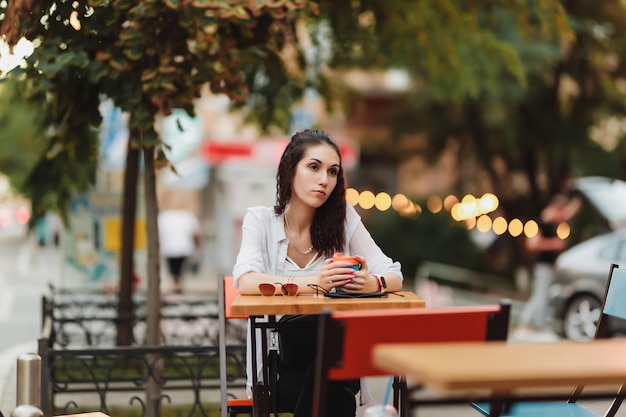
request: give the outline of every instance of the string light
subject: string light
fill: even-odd
[[[492,232],[499,236],[507,232],[514,237],[524,236],[530,238],[536,235],[539,231],[539,227],[536,221],[531,219],[524,223],[519,219],[514,219],[509,222],[500,215],[492,220],[489,214],[497,210],[499,203],[497,196],[491,193],[485,193],[479,199],[467,193],[460,201],[455,195],[449,195],[442,199],[439,195],[432,195],[426,199],[426,208],[435,215],[445,209],[455,221],[462,222],[464,227],[468,230],[475,228],[482,233]],[[385,211],[391,208],[404,217],[416,219],[422,215],[422,207],[412,201],[402,193],[398,193],[391,197],[387,192],[380,192],[375,195],[370,191],[360,191],[349,187],[346,191],[346,200],[354,206],[358,205],[362,208],[368,210],[374,208],[380,211]],[[566,239],[571,233],[570,225],[564,222],[557,227],[557,236],[562,239]]]

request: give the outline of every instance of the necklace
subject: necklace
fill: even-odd
[[[309,254],[313,249],[313,245],[312,245],[305,251],[300,250],[295,243],[292,243],[294,247],[299,253],[304,254]],[[284,216],[286,228],[290,235],[294,235],[293,234],[291,230],[290,227],[286,213],[285,214]]]

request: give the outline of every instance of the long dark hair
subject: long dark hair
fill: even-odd
[[[276,204],[274,206],[274,211],[277,216],[283,213],[291,197],[291,188],[297,165],[303,159],[305,152],[309,147],[324,144],[331,146],[336,151],[341,162],[337,176],[337,183],[326,202],[317,209],[311,227],[311,239],[313,248],[323,256],[330,257],[336,252],[342,251],[345,243],[344,224],[346,213],[346,203],[345,196],[346,188],[340,150],[335,141],[326,133],[320,130],[303,130],[293,135],[281,158],[276,176],[277,184]]]

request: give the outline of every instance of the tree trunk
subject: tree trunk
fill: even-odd
[[[116,342],[117,346],[130,346],[133,339],[132,331],[134,312],[134,306],[132,298],[133,292],[133,280],[135,272],[134,263],[134,252],[137,194],[137,187],[139,167],[139,151],[131,145],[132,140],[129,139],[126,160],[126,168],[124,174],[124,185],[122,201],[122,237],[120,257],[119,298],[117,313],[117,327]],[[137,132],[131,131],[131,139]]]
[[[162,344],[160,329],[161,296],[160,291],[158,210],[156,190],[156,176],[154,162],[154,147],[150,147],[143,150],[145,171],[144,175],[145,201],[147,237],[147,275],[148,285],[146,331],[147,346],[158,346]],[[154,373],[148,382],[146,392],[146,417],[160,417],[161,387],[158,382],[162,380],[163,365],[162,359],[149,356],[148,361],[152,364]]]

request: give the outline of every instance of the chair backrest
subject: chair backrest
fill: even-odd
[[[626,304],[623,299],[626,299],[626,268],[620,268],[617,264],[611,264],[608,276],[601,313],[596,330],[595,337],[597,339],[609,337],[608,328],[608,318],[613,317],[624,320],[626,320]]]
[[[626,320],[626,305],[623,301],[626,297],[626,269],[620,267],[616,264],[611,264],[607,280],[600,318],[599,318],[594,339],[601,339],[609,337],[608,326],[608,319],[611,317]],[[621,384],[615,397],[604,415],[606,417],[611,417],[615,416],[621,405],[626,394],[626,386]],[[585,386],[577,386],[574,390],[568,402],[576,402],[579,398]]]
[[[313,413],[314,417],[321,415],[326,405],[326,395],[325,388],[329,380],[354,379],[371,376],[388,375],[388,373],[377,368],[372,362],[372,350],[375,345],[383,343],[473,342],[483,342],[489,340],[507,340],[510,312],[510,302],[504,301],[499,305],[465,306],[459,307],[377,310],[373,311],[346,311],[326,312],[321,315],[319,327]]]
[[[233,302],[239,295],[239,291],[234,286],[234,279],[232,275],[227,275],[223,277],[223,285],[224,303],[225,301],[224,310],[226,319],[241,318],[248,318],[248,316],[240,315],[233,315],[231,312],[231,306]]]

